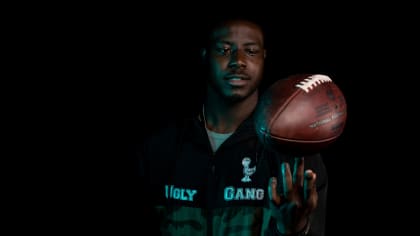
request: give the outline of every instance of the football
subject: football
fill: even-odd
[[[295,74],[283,79],[278,80],[272,84],[262,93],[255,112],[255,126],[259,139],[265,146],[274,148],[297,155],[313,154],[321,151],[327,147],[337,139],[342,133],[344,129],[347,117],[347,107],[345,98],[341,90],[329,76],[322,74]]]

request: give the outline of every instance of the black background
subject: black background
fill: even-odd
[[[402,135],[398,131],[402,129],[401,114],[411,114],[411,110],[401,108],[406,104],[400,95],[402,84],[411,78],[403,75],[413,62],[400,62],[415,49],[408,45],[411,40],[410,15],[395,9],[391,11],[379,11],[374,7],[347,7],[317,9],[311,6],[287,8],[253,7],[220,7],[212,11],[202,11],[207,5],[195,9],[166,11],[142,7],[100,6],[78,7],[74,11],[64,7],[44,16],[40,14],[37,21],[25,21],[25,29],[30,29],[27,34],[33,39],[27,47],[30,51],[28,59],[40,63],[33,68],[38,76],[36,95],[41,95],[39,99],[27,101],[37,113],[45,111],[47,115],[40,115],[29,121],[36,124],[35,133],[46,133],[49,138],[41,144],[54,159],[48,163],[48,175],[44,176],[45,189],[53,193],[34,201],[38,210],[47,211],[59,231],[118,232],[131,231],[138,233],[148,224],[147,213],[139,212],[137,202],[144,192],[136,189],[135,159],[131,154],[134,146],[167,119],[194,112],[202,97],[203,77],[200,73],[199,42],[197,36],[200,26],[217,15],[240,11],[251,14],[262,23],[266,30],[268,56],[263,88],[280,78],[296,73],[323,73],[329,75],[345,93],[348,106],[348,119],[344,133],[324,154],[330,180],[328,200],[327,235],[356,235],[386,231],[402,218],[392,210],[400,206],[409,207],[407,201],[396,201],[396,195],[408,196],[409,187],[402,187],[398,177],[408,178],[398,160],[405,149],[394,152],[394,147]],[[394,17],[395,10],[404,15],[404,19]],[[412,115],[403,115],[406,122]],[[33,139],[38,137],[30,132]]]

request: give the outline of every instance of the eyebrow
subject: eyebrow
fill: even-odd
[[[218,43],[231,45],[235,44],[229,41],[221,40],[220,41],[216,41],[216,43]],[[247,46],[260,45],[256,42],[249,42],[245,43],[242,45]]]

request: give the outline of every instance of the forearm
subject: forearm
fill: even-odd
[[[317,207],[311,215],[310,218],[310,226],[309,231],[307,235],[310,236],[324,236],[325,234],[326,215],[327,197],[327,189],[328,187],[327,182],[325,185],[321,187],[322,188],[318,190],[318,202]]]
[[[306,236],[311,234],[309,234],[311,227],[311,222],[309,218],[308,220],[302,229],[295,233],[288,234],[284,234],[278,231],[276,221],[274,218],[272,218],[269,225],[269,229],[267,231],[266,236]]]

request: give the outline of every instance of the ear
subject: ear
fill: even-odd
[[[204,66],[207,66],[209,61],[209,55],[208,55],[209,53],[207,49],[206,48],[202,48],[200,51],[201,60],[201,64]]]
[[[202,48],[200,52],[202,61],[204,62],[208,59],[206,59],[207,57],[207,52],[206,48]]]

